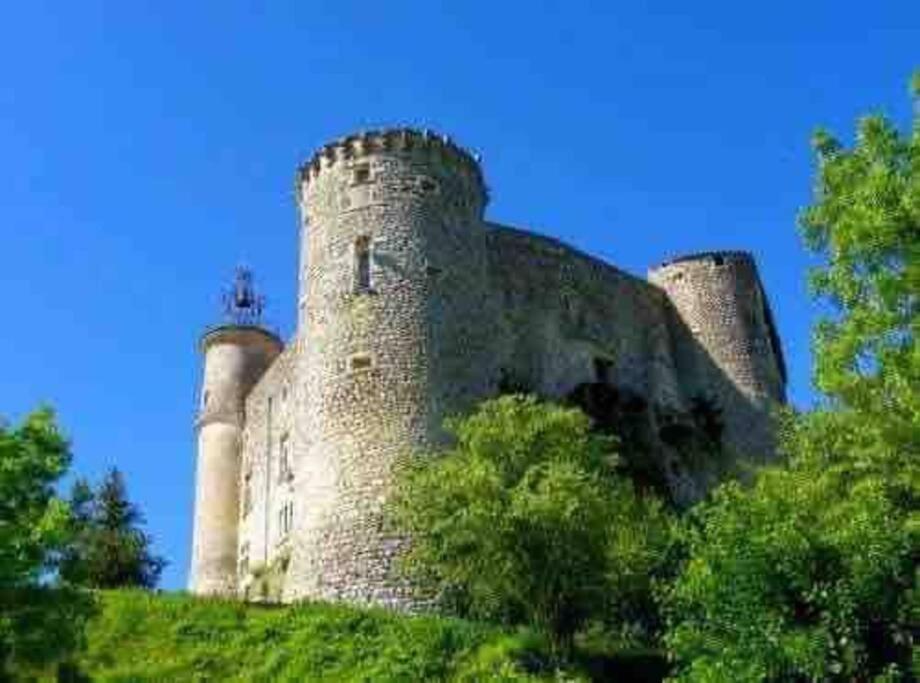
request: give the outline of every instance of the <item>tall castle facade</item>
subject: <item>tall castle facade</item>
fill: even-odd
[[[213,327],[200,339],[205,365],[200,404],[194,532],[190,585],[192,592],[282,599],[317,598],[402,606],[411,598],[394,573],[394,561],[406,541],[390,534],[381,515],[396,464],[405,454],[443,444],[442,419],[512,387],[559,399],[581,393],[619,397],[650,445],[647,455],[677,501],[693,501],[711,483],[714,469],[681,456],[703,405],[710,410],[709,433],[726,453],[768,455],[772,449],[770,407],[785,399],[785,373],[779,341],[754,261],[745,251],[704,252],[675,259],[653,269],[645,281],[552,239],[487,221],[483,216],[488,197],[478,160],[447,138],[409,129],[390,129],[349,136],[322,147],[297,173],[296,186],[301,215],[297,332],[287,344],[253,320]]]

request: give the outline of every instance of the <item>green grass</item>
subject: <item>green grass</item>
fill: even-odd
[[[94,594],[99,608],[86,629],[85,646],[71,664],[42,671],[16,669],[11,680],[0,674],[0,680],[76,683],[220,682],[350,681],[385,682],[447,681],[460,682],[502,681],[629,681],[635,683],[659,683],[667,673],[667,662],[659,651],[626,648],[600,633],[580,638],[573,665],[560,669],[552,663],[545,640],[525,630],[510,630],[493,625],[435,616],[409,616],[384,610],[323,603],[305,603],[292,606],[259,606],[224,600],[198,598],[183,594],[159,594],[137,591],[102,591]]]
[[[506,681],[588,680],[573,673],[555,672],[541,653],[543,643],[535,636],[466,621],[429,616],[407,616],[381,610],[316,603],[309,603],[288,607],[264,607],[176,594],[154,594],[130,591],[99,592],[100,613],[89,624],[86,648],[76,661],[80,676],[73,679],[110,683],[208,681],[282,682],[287,681]]]

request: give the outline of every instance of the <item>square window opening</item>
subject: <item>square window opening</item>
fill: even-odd
[[[370,183],[371,178],[370,169],[369,164],[365,163],[356,165],[353,169],[353,184],[358,185]]]
[[[609,384],[613,362],[607,358],[597,357],[594,360],[594,369],[595,381],[600,384]]]
[[[350,369],[354,372],[368,370],[372,367],[372,361],[369,355],[356,355],[351,358],[350,363]]]

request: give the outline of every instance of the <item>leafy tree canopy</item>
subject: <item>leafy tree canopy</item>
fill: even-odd
[[[53,485],[66,470],[71,460],[68,444],[57,428],[53,413],[46,408],[30,414],[19,427],[11,428],[0,424],[0,588],[6,589],[32,585],[45,573],[53,569],[56,553],[62,546],[67,536],[68,513],[66,504],[55,496]]]
[[[471,416],[447,422],[457,444],[444,453],[420,457],[404,472],[392,508],[399,527],[413,539],[405,564],[411,576],[461,613],[480,618],[528,622],[554,637],[557,646],[567,647],[573,634],[590,619],[651,620],[651,578],[660,568],[669,539],[670,521],[659,502],[639,496],[629,481],[617,474],[613,440],[591,433],[588,418],[580,411],[538,402],[535,398],[513,395],[484,402]]]
[[[55,496],[54,484],[65,472],[71,459],[68,443],[59,430],[51,409],[41,409],[29,415],[15,428],[0,423],[0,679],[7,675],[12,666],[36,665],[63,658],[77,646],[91,605],[86,597],[74,591],[50,588],[58,560],[69,538],[69,517],[67,504]]]

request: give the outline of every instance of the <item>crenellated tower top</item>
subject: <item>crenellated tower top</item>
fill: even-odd
[[[480,165],[481,157],[454,142],[449,136],[436,134],[430,130],[401,127],[363,131],[340,138],[317,149],[308,160],[299,167],[296,176],[296,189],[298,200],[302,200],[304,187],[315,180],[324,170],[337,164],[376,154],[399,152],[415,152],[430,155],[432,161],[442,164],[453,172],[467,177],[480,190],[483,205],[488,201],[488,193]]]
[[[750,267],[754,265],[754,257],[749,251],[735,250],[714,250],[710,251],[695,252],[670,258],[662,262],[657,266],[649,270],[653,272],[681,264],[689,264],[693,263],[717,266],[733,263],[740,263]]]

